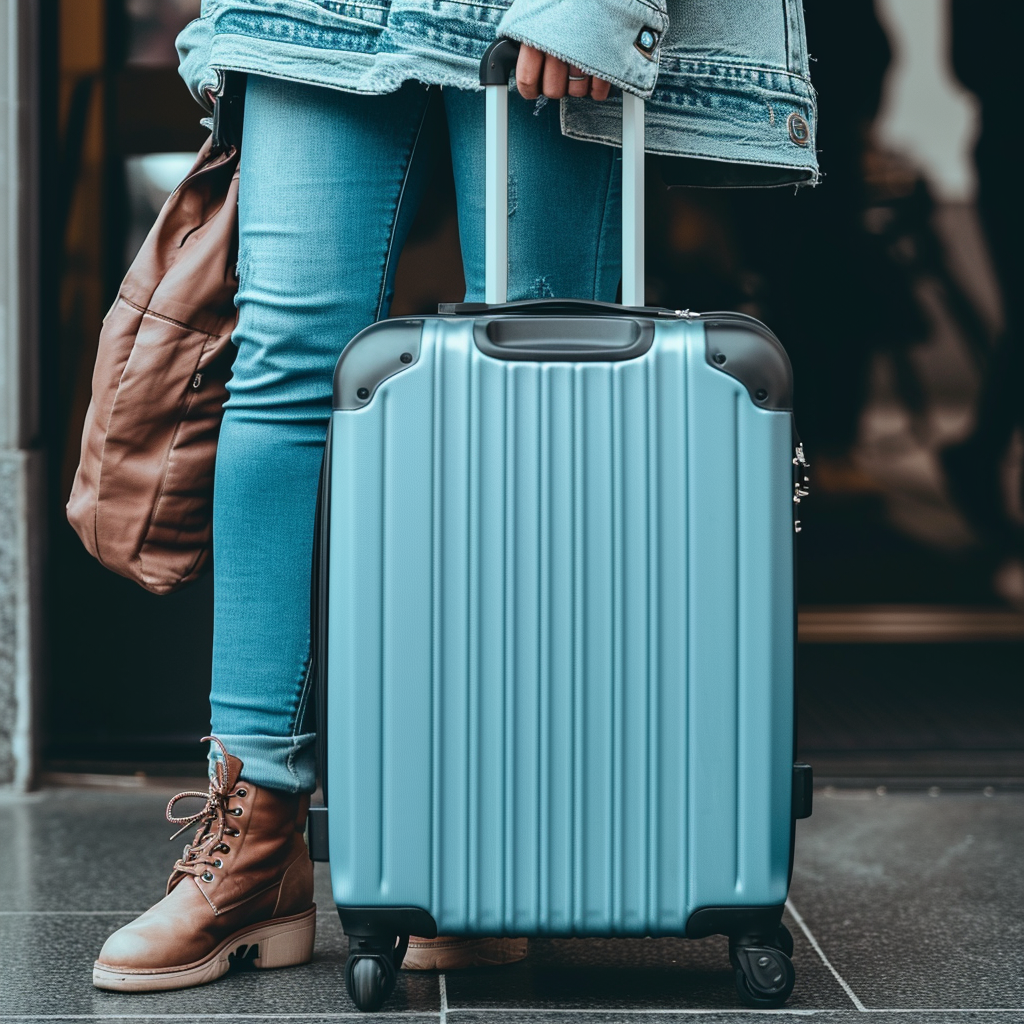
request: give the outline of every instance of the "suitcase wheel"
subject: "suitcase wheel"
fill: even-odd
[[[776,1008],[782,1006],[791,993],[795,983],[795,972],[789,955],[781,949],[764,946],[735,946],[730,949],[730,957],[735,967],[735,983],[740,999],[748,1006],[758,1008]],[[792,937],[784,926],[780,929],[779,942],[780,946],[788,940],[789,950],[792,951]],[[780,933],[785,929],[785,937]]]
[[[350,944],[350,950],[345,969],[345,981],[348,994],[358,1009],[367,1012],[376,1012],[396,987],[397,975],[408,947],[409,936],[391,937],[378,941],[371,939],[361,939]]]
[[[394,988],[396,977],[393,965],[387,956],[350,954],[346,966],[345,975],[346,987],[353,1002],[359,1010],[369,1012],[377,1011]]]

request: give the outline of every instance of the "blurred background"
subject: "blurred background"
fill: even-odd
[[[1024,784],[1024,451],[1021,336],[1021,200],[1016,152],[1015,53],[1024,23],[1020,0],[974,4],[956,0],[805,0],[807,31],[819,106],[820,188],[741,191],[664,190],[657,161],[648,160],[648,303],[677,307],[741,310],[765,321],[780,336],[795,366],[797,423],[811,464],[812,493],[803,504],[799,553],[799,743],[821,781],[996,787]],[[20,779],[201,773],[199,737],[207,731],[211,614],[210,579],[168,597],[154,597],[94,563],[67,525],[63,510],[74,473],[100,321],[165,197],[184,174],[207,133],[176,71],[175,34],[198,12],[199,0],[38,0],[39,22],[16,41],[30,74],[19,85],[35,113],[16,138],[36,140],[39,219],[18,234],[22,305],[34,346],[17,372],[22,413],[6,444],[24,453],[24,501],[0,522],[0,598],[21,570],[3,551],[28,552],[29,578],[0,632],[16,652],[0,666],[0,721],[12,724],[0,746],[0,769]],[[429,195],[400,265],[394,315],[428,311],[463,294],[451,172],[439,145]],[[22,196],[34,188],[22,159]]]

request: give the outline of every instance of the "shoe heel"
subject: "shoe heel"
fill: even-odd
[[[259,955],[254,961],[255,967],[263,969],[271,969],[298,965],[309,962],[312,958],[315,940],[316,922],[316,912],[314,908],[300,919],[268,927],[258,938]]]

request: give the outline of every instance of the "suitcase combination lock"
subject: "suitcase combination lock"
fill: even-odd
[[[794,492],[793,501],[795,505],[800,505],[801,499],[809,495],[809,478],[808,471],[810,467],[805,457],[802,443],[798,443],[795,448],[795,455],[792,461],[794,466]],[[801,523],[799,519],[794,519],[794,529],[795,533],[801,532]]]

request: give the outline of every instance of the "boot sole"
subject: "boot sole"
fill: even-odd
[[[271,969],[305,964],[312,959],[316,926],[316,905],[304,913],[250,926],[235,933],[226,939],[204,959],[182,967],[153,970],[122,968],[95,962],[93,973],[93,985],[99,989],[130,992],[161,991],[193,987],[216,980],[230,970],[232,958],[239,959],[259,969]]]

